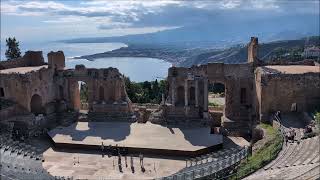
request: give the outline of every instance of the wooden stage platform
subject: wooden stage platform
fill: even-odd
[[[49,135],[52,139],[56,148],[66,148],[86,150],[100,150],[102,142],[106,146],[113,146],[126,147],[130,153],[140,153],[157,155],[176,156],[197,156],[215,150],[222,148],[223,140],[223,135],[210,134],[210,129],[207,127],[185,128],[187,127],[172,127],[174,128],[159,125],[148,122],[144,124],[124,122],[77,122],[67,127],[58,127],[48,132]]]

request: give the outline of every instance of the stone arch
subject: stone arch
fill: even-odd
[[[176,104],[179,105],[184,105],[184,99],[185,101],[184,97],[184,92],[185,94],[184,90],[185,91],[183,86],[179,86],[177,89],[177,99]]]
[[[195,95],[196,97],[195,90],[195,86],[194,88],[193,86],[189,88],[189,105],[195,105]]]
[[[104,88],[105,87],[101,86],[99,88],[99,100],[101,101],[105,100],[104,92]]]
[[[36,114],[34,115],[42,114],[43,112],[42,99],[40,95],[36,94],[34,94],[31,99],[30,105],[30,109],[32,113]]]
[[[2,87],[0,87],[0,97],[5,97],[4,88]]]

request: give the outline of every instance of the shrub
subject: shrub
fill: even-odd
[[[271,125],[263,124],[262,123],[261,127],[266,130],[268,136],[270,136],[270,140],[269,141],[265,143],[265,145],[254,154],[245,161],[240,164],[238,170],[237,174],[230,178],[233,179],[240,179],[247,176],[261,168],[276,158],[279,152],[281,151],[283,142],[282,136],[280,132],[276,129],[274,129]]]

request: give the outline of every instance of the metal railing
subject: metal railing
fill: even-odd
[[[208,161],[204,163],[198,164],[195,165],[190,167],[187,167],[181,170],[181,171],[174,174],[166,177],[158,178],[160,180],[189,180],[201,178],[209,176],[215,176],[216,173],[218,173],[223,170],[233,166],[240,162],[242,160],[246,158],[248,154],[248,150],[247,146],[236,153],[229,156],[223,159],[219,160],[212,159],[211,163]]]

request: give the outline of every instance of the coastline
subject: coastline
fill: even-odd
[[[96,59],[103,58],[117,58],[115,57],[124,58],[128,58],[132,57],[137,58],[152,58],[161,60],[176,65],[183,61],[187,58],[185,50],[178,49],[174,50],[169,50],[164,48],[160,48],[154,47],[150,48],[142,46],[137,47],[135,46],[128,46],[126,47],[121,47],[121,48],[106,52],[87,55],[81,56],[73,57],[73,59],[85,59],[89,61],[95,61]]]

